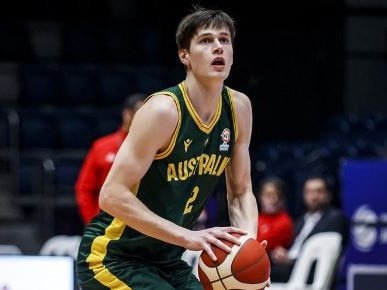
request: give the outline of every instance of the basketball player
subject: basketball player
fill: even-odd
[[[210,246],[217,246],[228,252],[232,250],[221,239],[240,244],[230,233],[235,232],[248,235],[255,238],[257,234],[257,204],[251,185],[249,147],[252,128],[252,110],[249,97],[224,85],[233,63],[233,45],[235,30],[233,19],[222,10],[209,10],[197,7],[192,13],[183,18],[177,28],[176,37],[179,58],[186,70],[186,78],[177,85],[152,94],[134,116],[131,129],[119,150],[100,193],[101,213],[86,227],[80,246],[77,262],[77,277],[82,290],[131,289],[203,289],[191,267],[180,258],[185,249],[197,251],[205,250],[213,260],[217,260]],[[228,206],[231,226],[192,230],[193,226],[204,208],[223,171],[226,176]]]

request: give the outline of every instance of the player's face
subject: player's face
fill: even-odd
[[[229,30],[226,27],[218,29],[211,27],[204,29],[199,29],[197,33],[191,41],[190,48],[187,52],[188,68],[190,70],[198,77],[204,77],[219,78],[224,80],[228,77],[233,61],[233,47]]]

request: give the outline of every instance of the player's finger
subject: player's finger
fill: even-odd
[[[248,234],[249,233],[245,230],[239,228],[233,227],[229,227],[227,231],[231,233],[231,232],[238,233],[244,235]]]
[[[241,243],[238,238],[234,235],[235,231],[233,231],[231,227],[227,228],[212,228],[210,232],[213,237],[219,240],[219,239],[231,242],[232,243],[238,245],[242,244]],[[215,243],[217,241],[213,240],[212,239],[211,243]]]
[[[209,247],[205,247],[204,249],[205,253],[206,251],[207,253],[211,259],[211,260],[216,261],[217,261],[217,258],[213,251],[211,246],[207,246]]]
[[[215,246],[219,248],[228,253],[232,252],[231,251],[231,248],[223,242],[221,240],[217,239],[216,239],[211,243]]]
[[[266,249],[268,241],[267,243],[267,240],[264,240],[262,241],[261,242],[262,247]]]
[[[237,237],[234,235],[230,233],[223,233],[222,235],[217,238],[220,238],[224,240],[226,240],[234,244],[239,245],[241,244],[241,242],[238,237]],[[233,233],[235,233],[234,231]]]

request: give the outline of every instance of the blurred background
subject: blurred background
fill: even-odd
[[[28,1],[0,1],[0,244],[15,244],[23,254],[37,255],[45,241],[56,235],[82,235],[83,228],[75,201],[74,184],[85,154],[95,138],[116,130],[120,123],[120,105],[128,94],[138,92],[150,93],[176,84],[184,78],[184,70],[178,60],[174,36],[177,23],[191,8],[191,1],[181,1],[172,4],[165,1],[111,0],[44,0]],[[286,180],[289,189],[287,209],[294,218],[303,212],[301,185],[303,178],[312,172],[327,175],[334,189],[334,204],[345,209],[351,218],[359,205],[367,204],[376,217],[378,250],[386,251],[387,238],[386,219],[387,213],[386,182],[382,177],[376,188],[359,193],[359,202],[348,205],[344,201],[358,198],[353,192],[345,197],[343,166],[349,161],[381,162],[374,176],[384,175],[387,155],[387,0],[327,0],[323,1],[222,1],[197,1],[206,8],[222,8],[235,18],[237,26],[233,68],[226,84],[247,94],[253,103],[254,125],[251,145],[252,171],[254,185],[264,176],[277,175]],[[209,204],[208,225],[227,223],[227,217],[223,189],[221,185]],[[367,163],[361,170],[370,174]],[[375,251],[369,248],[358,255]]]

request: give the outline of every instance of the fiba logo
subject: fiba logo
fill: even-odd
[[[378,217],[376,213],[366,205],[363,205],[358,208],[355,211],[352,218],[354,224],[351,231],[352,231],[353,243],[354,245],[359,251],[368,252],[371,250],[377,241],[378,235],[377,225],[378,221]]]

